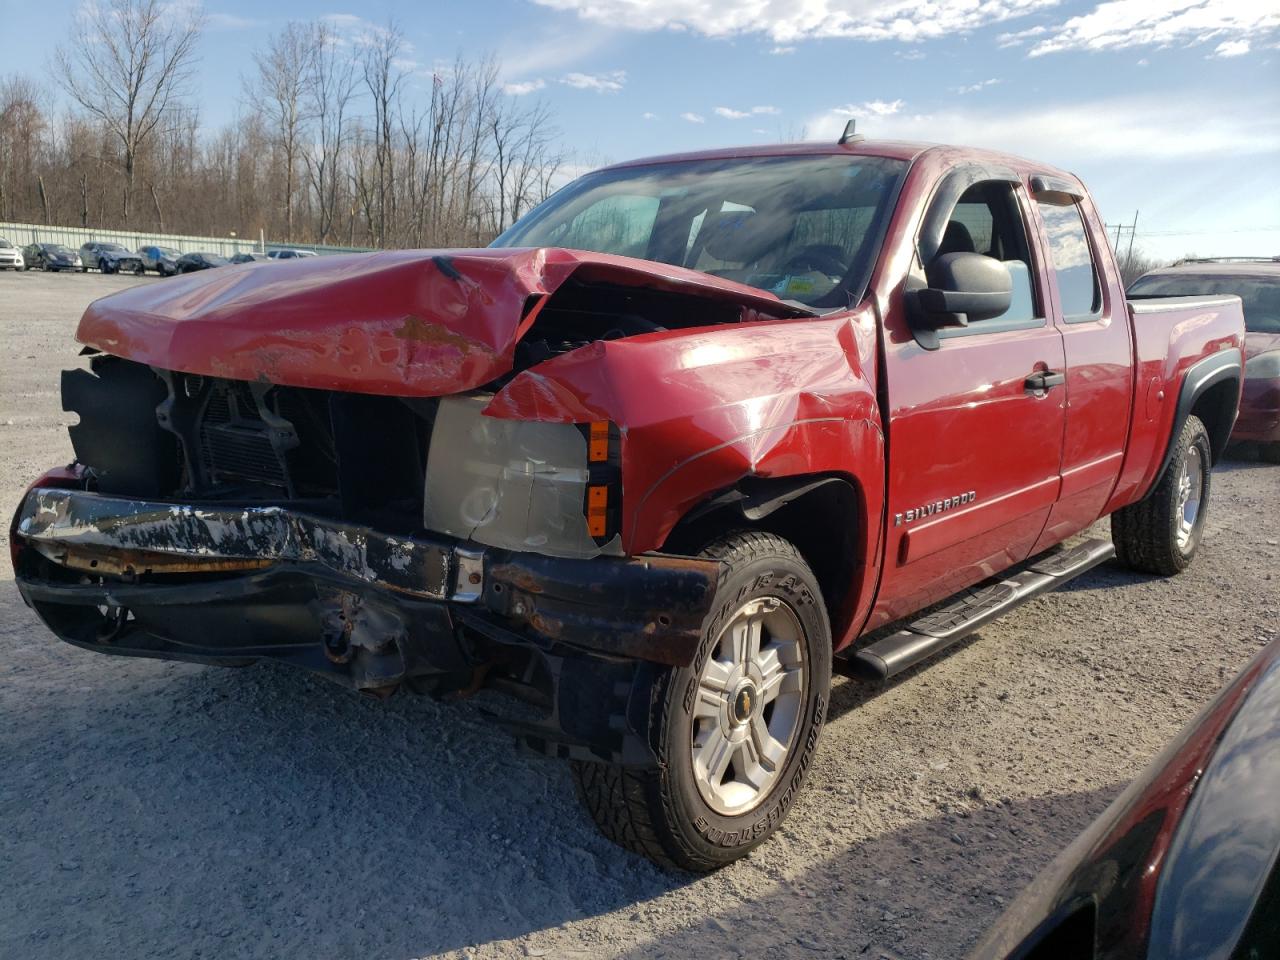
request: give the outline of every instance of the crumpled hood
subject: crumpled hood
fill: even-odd
[[[92,348],[165,369],[212,376],[363,393],[404,396],[434,396],[474,389],[512,369],[515,347],[548,296],[571,278],[580,282],[638,286],[742,305],[745,320],[809,315],[813,312],[760,290],[686,269],[630,258],[561,249],[483,249],[450,251],[411,250],[324,257],[226,267],[133,288],[93,302],[81,320],[76,339]]]

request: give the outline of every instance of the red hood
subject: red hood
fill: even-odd
[[[93,348],[165,369],[227,378],[385,395],[433,396],[473,389],[511,370],[515,346],[545,299],[568,280],[654,288],[737,304],[758,317],[800,316],[812,313],[758,289],[682,268],[630,258],[562,249],[498,249],[450,251],[404,250],[226,267],[137,287],[93,302],[82,318],[76,339]]]

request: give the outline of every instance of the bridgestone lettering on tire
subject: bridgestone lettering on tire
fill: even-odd
[[[1181,572],[1190,564],[1199,546],[1207,513],[1211,483],[1211,449],[1208,433],[1203,423],[1195,416],[1188,416],[1176,440],[1170,462],[1154,487],[1143,500],[1115,512],[1111,518],[1112,537],[1119,561],[1135,570],[1166,576]]]
[[[769,837],[784,819],[804,781],[825,722],[832,656],[830,625],[817,581],[796,549],[784,539],[764,532],[739,532],[713,542],[701,554],[724,562],[724,574],[693,665],[661,671],[651,685],[648,738],[659,760],[656,769],[640,769],[577,761],[573,767],[580,798],[602,832],[615,842],[666,867],[709,872],[738,859]]]

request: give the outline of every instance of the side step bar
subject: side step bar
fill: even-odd
[[[902,629],[852,653],[847,659],[849,672],[864,679],[886,680],[939,652],[1014,608],[1042,593],[1058,587],[1115,556],[1115,548],[1110,540],[1092,539],[1069,548],[1058,547],[1042,555],[1018,573],[1004,580],[977,586],[961,593],[940,608],[912,622]]]

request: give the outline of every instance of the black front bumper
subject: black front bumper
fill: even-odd
[[[720,570],[715,562],[675,557],[564,559],[489,549],[439,536],[404,536],[273,506],[142,501],[59,488],[38,487],[28,492],[14,519],[17,584],[25,600],[63,641],[101,652],[232,666],[269,658],[305,667],[363,691],[384,695],[405,683],[440,691],[474,689],[491,676],[532,692],[547,710],[541,721],[512,722],[528,742],[550,752],[647,762],[642,726],[633,732],[631,695],[655,669],[692,662]]]

